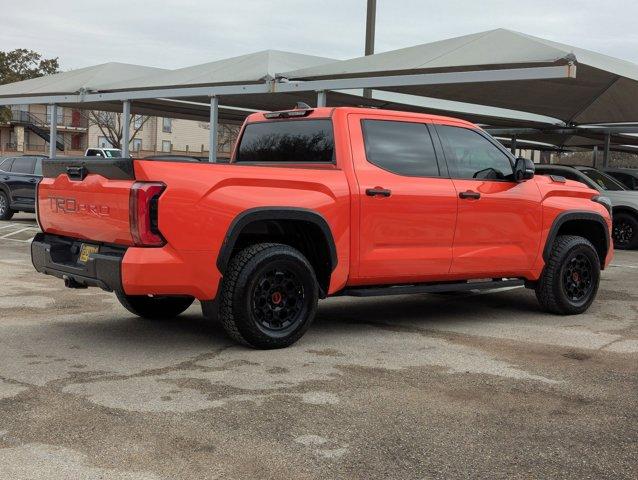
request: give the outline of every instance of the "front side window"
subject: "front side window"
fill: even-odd
[[[42,176],[42,163],[43,159],[41,158],[37,158],[36,161],[34,171],[34,175],[41,176]]]
[[[35,166],[36,160],[34,157],[19,157],[14,159],[11,171],[14,173],[29,174],[33,174]]]
[[[437,129],[443,143],[450,173],[454,178],[467,179],[496,180],[513,180],[513,168],[510,159],[505,153],[475,130],[459,127],[438,125]]]
[[[237,151],[236,162],[317,163],[329,163],[334,161],[334,138],[331,120],[290,120],[247,124],[245,128]]]
[[[428,177],[439,176],[440,173],[432,140],[427,125],[419,123],[379,120],[364,120],[362,123],[366,155],[369,162],[385,170],[404,176],[417,176]]]
[[[593,169],[581,169],[582,173],[604,190],[616,191],[627,190],[621,184],[609,176],[597,170]]]

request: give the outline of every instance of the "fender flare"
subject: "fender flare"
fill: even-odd
[[[589,211],[567,211],[559,214],[554,220],[547,237],[543,251],[543,259],[547,262],[551,254],[551,250],[559,230],[562,225],[568,221],[577,220],[595,221],[603,227],[605,234],[605,251],[609,252],[609,228],[606,221],[600,214]],[[604,258],[600,260],[603,262]]]
[[[323,216],[315,211],[306,208],[273,206],[271,207],[258,207],[246,210],[237,215],[230,225],[219,252],[216,264],[219,271],[224,274],[230,260],[232,252],[241,232],[247,225],[256,221],[273,220],[284,220],[303,221],[311,223],[317,226],[323,234],[328,245],[331,265],[331,271],[334,271],[338,262],[337,251],[332,232],[328,223]]]

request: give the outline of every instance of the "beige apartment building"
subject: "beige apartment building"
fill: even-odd
[[[205,122],[135,115],[131,122],[131,138],[130,149],[133,154],[141,156],[164,154],[207,156],[209,145],[209,124]],[[9,117],[0,122],[0,156],[31,154],[48,154],[48,136],[51,119],[51,110],[44,105],[12,106]],[[109,140],[86,112],[70,108],[58,108],[57,116],[58,142],[58,155],[81,156],[88,147],[111,147]],[[230,156],[235,138],[238,132],[238,126],[230,125],[221,125],[218,143],[218,156],[222,158]]]

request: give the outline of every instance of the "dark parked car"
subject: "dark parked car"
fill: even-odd
[[[42,176],[42,160],[47,157],[31,156],[23,156],[21,157],[9,157],[2,160],[0,164],[0,220],[8,220],[12,218],[15,213],[20,211],[33,213],[35,210],[35,193],[36,187]]]
[[[622,168],[607,168],[603,171],[622,183],[630,190],[638,190],[638,169]]]

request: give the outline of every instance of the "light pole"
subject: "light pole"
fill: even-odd
[[[374,54],[375,29],[376,19],[376,0],[367,0],[366,25],[365,50],[365,54],[366,56]],[[372,97],[372,93],[371,89],[364,89],[363,97],[370,98]]]

